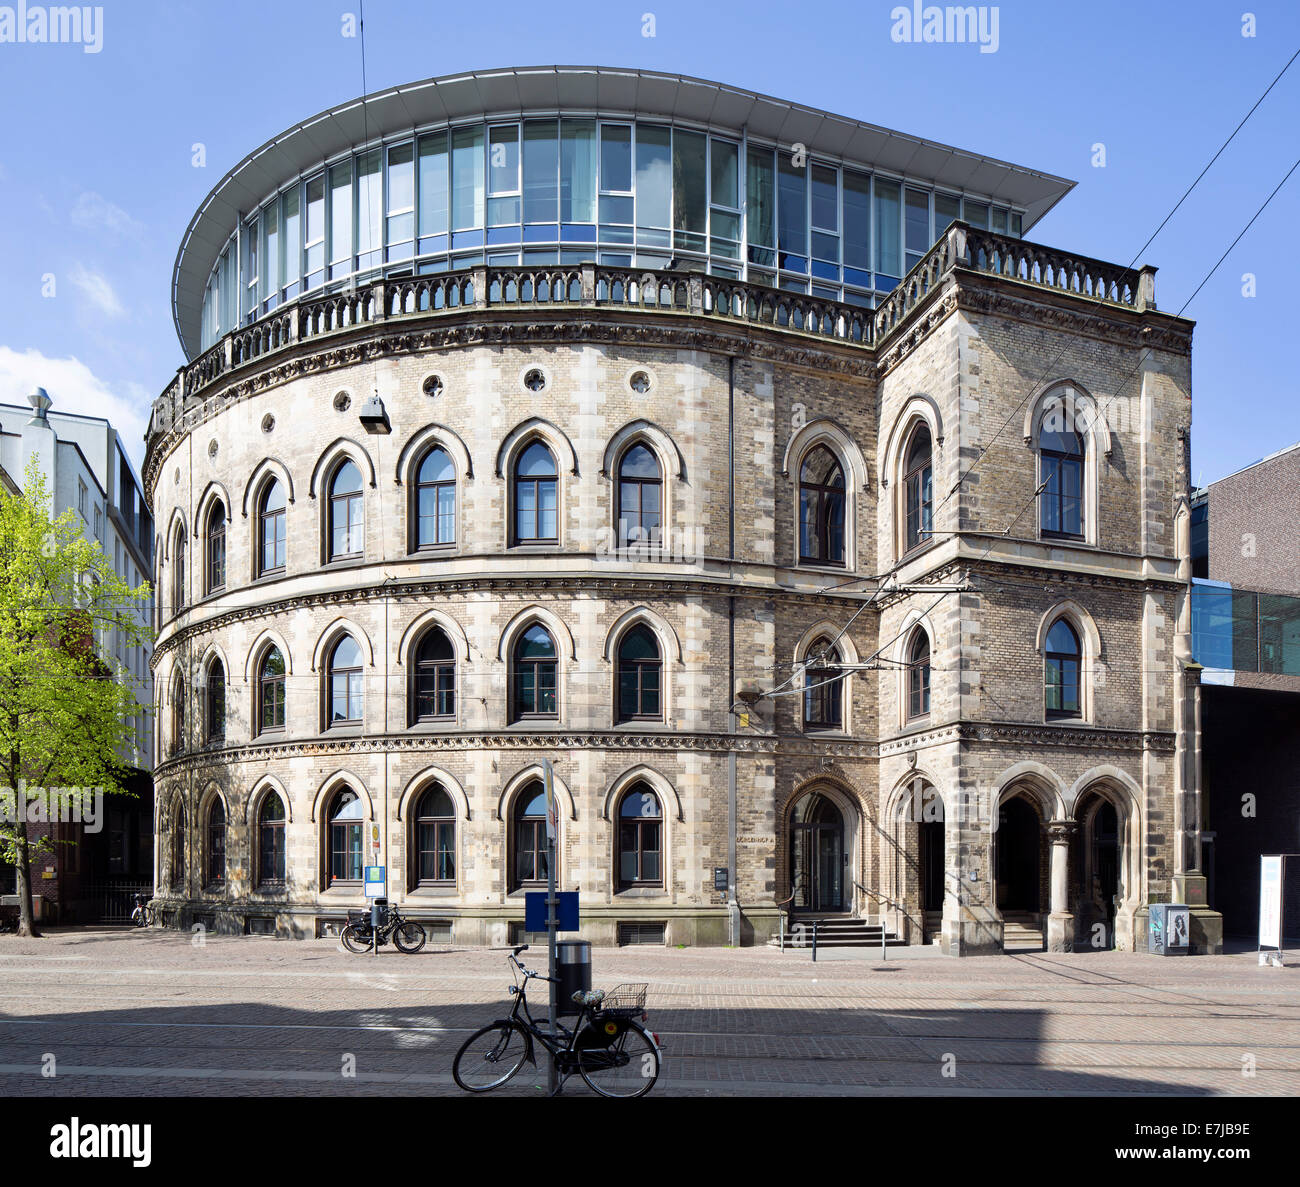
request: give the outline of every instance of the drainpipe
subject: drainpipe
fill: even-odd
[[[735,692],[735,597],[733,593],[728,599],[729,661],[727,692],[728,699],[727,728],[733,738],[728,753],[728,940],[730,946],[738,948],[740,941],[740,910],[737,898],[737,756],[735,748],[736,717],[733,711]],[[735,545],[735,517],[734,356],[728,357],[728,524],[729,536],[728,555],[730,576],[734,579]]]

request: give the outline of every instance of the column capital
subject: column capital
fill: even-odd
[[[1053,844],[1062,844],[1068,842],[1077,830],[1077,822],[1073,820],[1054,820],[1048,822],[1046,827],[1049,839]]]

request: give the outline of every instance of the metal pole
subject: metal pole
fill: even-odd
[[[818,921],[814,918],[812,929],[812,961],[816,963],[817,957],[817,933]]]
[[[557,977],[557,929],[558,925],[556,885],[556,829],[548,827],[547,849],[548,855],[547,906],[549,998],[548,1022],[550,1035],[554,1043],[557,1034],[558,992]],[[554,800],[553,770],[549,760],[543,759],[544,782],[548,805],[548,826],[558,815]],[[548,1096],[555,1096],[558,1091],[558,1076],[554,1053],[548,1053]]]

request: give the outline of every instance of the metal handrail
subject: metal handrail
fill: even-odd
[[[909,911],[905,905],[877,892],[871,890],[852,878],[853,885],[865,894],[884,904],[894,907],[901,911],[905,917],[917,924],[924,935],[924,926],[923,921]]]
[[[784,952],[785,935],[788,912],[783,909],[791,903],[798,893],[799,879],[796,878],[792,887],[791,894],[784,900],[777,902],[780,928],[780,951]]]

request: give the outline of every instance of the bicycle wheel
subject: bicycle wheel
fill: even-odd
[[[645,1094],[654,1086],[660,1069],[659,1052],[654,1042],[639,1024],[628,1020],[618,1020],[616,1024],[625,1028],[609,1046],[581,1046],[583,1036],[579,1036],[578,1065],[582,1078],[592,1090],[603,1096],[615,1098],[634,1098]],[[588,1029],[602,1028],[615,1020],[606,1017],[593,1020]]]
[[[363,954],[371,951],[371,945],[369,932],[364,936],[355,929],[354,925],[348,923],[340,934],[340,939],[344,947],[353,954]]]
[[[404,921],[396,929],[393,936],[394,942],[399,951],[408,954],[418,953],[425,945],[427,941],[427,933],[421,924],[411,921]]]
[[[455,1057],[452,1070],[455,1081],[460,1088],[468,1092],[487,1092],[504,1084],[520,1070],[527,1056],[528,1044],[526,1033],[519,1027],[509,1022],[498,1022],[477,1031],[461,1047]]]

